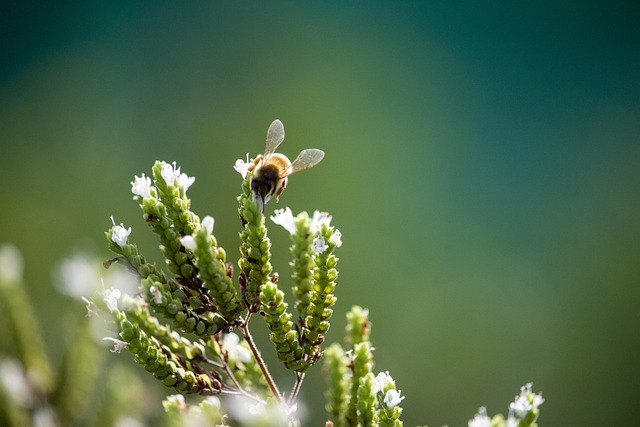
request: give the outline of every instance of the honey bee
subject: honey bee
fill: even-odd
[[[264,154],[257,157],[249,168],[255,172],[250,184],[254,199],[260,204],[261,211],[264,211],[264,206],[274,194],[277,201],[287,184],[288,178],[291,174],[310,168],[320,162],[324,156],[324,151],[317,149],[304,149],[292,163],[284,154],[274,152],[284,140],[284,126],[280,120],[274,120],[268,130],[265,143]]]

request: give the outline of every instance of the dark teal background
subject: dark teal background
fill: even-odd
[[[377,371],[389,370],[405,397],[404,425],[463,426],[482,404],[492,413],[504,412],[521,385],[531,381],[544,395],[540,425],[636,425],[640,416],[640,261],[640,3],[634,2],[132,2],[21,2],[0,12],[0,242],[14,242],[25,255],[27,281],[52,353],[59,358],[65,299],[51,288],[51,271],[59,260],[81,248],[108,258],[103,233],[110,225],[110,214],[134,229],[131,237],[153,258],[160,253],[131,196],[129,182],[159,159],[176,162],[197,181],[189,191],[196,214],[216,217],[216,237],[236,261],[239,225],[235,205],[241,179],[231,166],[237,158],[260,153],[269,122],[281,118],[288,134],[281,151],[294,157],[302,148],[322,148],[327,156],[318,167],[293,177],[279,204],[294,210],[330,210],[343,235],[334,322],[327,341],[341,340],[345,312],[355,303],[371,309]],[[316,368],[303,386],[302,399],[310,404],[310,425],[323,425],[322,376]],[[274,262],[286,289],[288,253],[284,229],[272,227]]]

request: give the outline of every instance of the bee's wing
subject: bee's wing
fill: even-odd
[[[267,133],[265,144],[264,155],[265,159],[267,159],[274,153],[277,148],[283,141],[285,136],[284,131],[284,126],[280,120],[274,120],[269,127]]]
[[[318,149],[304,149],[298,156],[287,170],[283,177],[285,177],[292,174],[312,167],[321,161],[325,155],[323,151]]]

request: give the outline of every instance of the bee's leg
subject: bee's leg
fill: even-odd
[[[285,177],[282,181],[282,185],[277,189],[276,196],[276,200],[278,203],[279,197],[284,190],[286,186],[288,181],[288,177]]]

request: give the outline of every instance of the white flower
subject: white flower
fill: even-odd
[[[143,172],[141,177],[135,176],[135,180],[131,182],[132,188],[132,192],[134,195],[134,200],[137,200],[140,196],[142,199],[151,197],[150,188],[151,190],[151,180],[148,176],[147,178]]]
[[[221,404],[220,399],[216,396],[207,396],[203,402],[200,403],[203,404],[210,406],[214,408],[219,409],[221,408]]]
[[[35,397],[28,379],[27,378],[24,366],[17,360],[9,357],[7,357],[0,360],[0,386],[6,391],[11,391],[5,397],[25,407],[31,403]]]
[[[128,343],[124,341],[111,337],[106,337],[102,339],[105,340],[109,340],[113,342],[114,344],[114,348],[110,351],[114,353],[119,353],[124,349],[128,348]]]
[[[394,383],[394,379],[390,376],[388,371],[385,372],[381,372],[376,376],[375,381],[373,384],[373,392],[376,393],[379,391],[385,392],[385,387],[390,383]]]
[[[304,416],[304,407],[296,404],[290,406],[285,403],[278,403],[271,401],[268,403],[262,400],[256,402],[245,397],[238,396],[225,402],[227,405],[228,415],[241,425],[272,425],[276,426],[289,425],[289,420],[295,412],[296,418],[303,420]],[[306,425],[303,421],[301,424]]]
[[[341,233],[340,231],[336,229],[329,240],[329,242],[337,247],[340,247],[342,244],[341,237]]]
[[[242,175],[243,179],[246,178],[247,172],[248,174],[248,168],[253,163],[249,161],[249,153],[247,153],[246,156],[247,159],[245,163],[245,161],[241,159],[237,159],[234,166],[234,169]]]
[[[473,419],[468,421],[468,427],[491,427],[491,421],[487,414],[485,407],[480,407],[477,414],[475,415]]]
[[[333,217],[326,212],[322,212],[315,210],[310,222],[310,229],[312,233],[317,232],[320,228],[322,223],[326,223],[329,226],[331,221]]]
[[[230,358],[242,362],[247,363],[251,361],[252,357],[251,352],[245,347],[240,344],[240,340],[238,336],[234,333],[229,333],[224,335],[222,340],[222,344],[228,353]]]
[[[58,421],[56,415],[54,411],[51,407],[47,405],[38,408],[34,410],[33,417],[33,425],[39,427],[56,427]]]
[[[174,182],[180,175],[180,168],[176,166],[175,160],[172,164],[164,163],[161,169],[161,175],[166,184],[170,186],[174,186]]]
[[[202,221],[201,224],[207,231],[207,232],[210,236],[213,232],[214,225],[215,221],[213,217],[209,216],[205,216]]]
[[[113,216],[111,218],[114,227],[111,238],[113,242],[117,244],[118,246],[123,247],[127,242],[128,237],[131,232],[131,227],[125,229],[122,223],[120,225],[116,225]]]
[[[86,303],[87,313],[87,317],[93,317],[94,315],[98,316],[98,312],[97,312],[95,303],[92,301],[83,296],[83,297],[80,298]]]
[[[186,175],[188,174],[182,173],[177,177],[178,185],[178,186],[183,187],[184,192],[186,193],[189,187],[194,183],[195,179],[195,177],[190,177]]]
[[[388,408],[392,408],[400,404],[400,402],[406,397],[402,396],[401,395],[401,391],[399,390],[391,389],[386,392],[384,399],[384,403]]]
[[[312,250],[319,253],[322,252],[329,248],[325,241],[323,236],[319,235],[314,238],[312,245]]]
[[[183,246],[187,249],[191,250],[192,252],[196,250],[197,249],[197,245],[194,239],[191,235],[187,235],[182,237],[180,241],[182,245]]]
[[[159,289],[155,286],[150,286],[149,291],[152,297],[153,302],[157,305],[160,305],[162,302],[162,295]]]
[[[108,270],[106,275],[102,279],[103,285],[103,289],[110,288],[117,288],[124,294],[128,294],[132,295],[138,293],[139,282],[133,274],[123,269],[117,269],[113,268]]]
[[[19,250],[13,244],[3,244],[0,248],[0,281],[9,282],[16,282],[21,279],[23,271],[23,259]]]
[[[528,412],[530,408],[530,403],[526,396],[521,395],[516,397],[515,401],[511,403],[509,407],[517,418],[520,419],[524,418]]]
[[[226,424],[226,422],[228,417],[225,413],[225,415],[223,415],[221,420],[222,424],[216,424],[215,427],[230,427],[230,426]]]
[[[118,300],[121,296],[121,292],[119,289],[111,288],[103,291],[103,295],[104,301],[110,311],[117,310],[118,308]]]
[[[535,410],[545,401],[540,394],[532,393],[532,383],[529,383],[522,387],[520,395],[516,396],[515,401],[510,404],[509,408],[511,413],[518,419],[524,418],[528,412]]]
[[[296,403],[292,405],[288,405],[288,404],[284,402],[283,401],[281,405],[283,406],[282,410],[286,413],[288,417],[290,417],[296,413],[298,408],[298,404]]]
[[[290,234],[295,234],[296,230],[295,222],[294,221],[295,219],[290,208],[288,207],[282,209],[277,209],[274,211],[274,215],[269,218],[276,224],[280,225],[286,229]]]
[[[138,310],[147,306],[146,302],[139,293],[137,295],[133,296],[126,294],[124,294],[117,304],[121,307],[123,311],[128,312]]]
[[[248,409],[249,414],[253,416],[262,416],[266,415],[266,402],[262,401],[256,402],[258,403],[248,405],[247,409]]]
[[[166,398],[166,400],[172,403],[181,408],[186,408],[186,404],[184,396],[181,394],[174,394],[176,395],[171,395]]]
[[[124,415],[126,416],[121,416],[117,419],[114,427],[143,427],[146,425],[139,420],[133,417]]]
[[[65,259],[60,262],[57,273],[55,283],[57,289],[64,294],[73,297],[77,298],[83,295],[93,294],[99,288],[101,281],[99,264],[92,259],[82,254],[78,254],[70,258]]]
[[[534,394],[533,397],[532,405],[532,409],[538,409],[541,404],[544,403],[544,399],[541,394]]]

